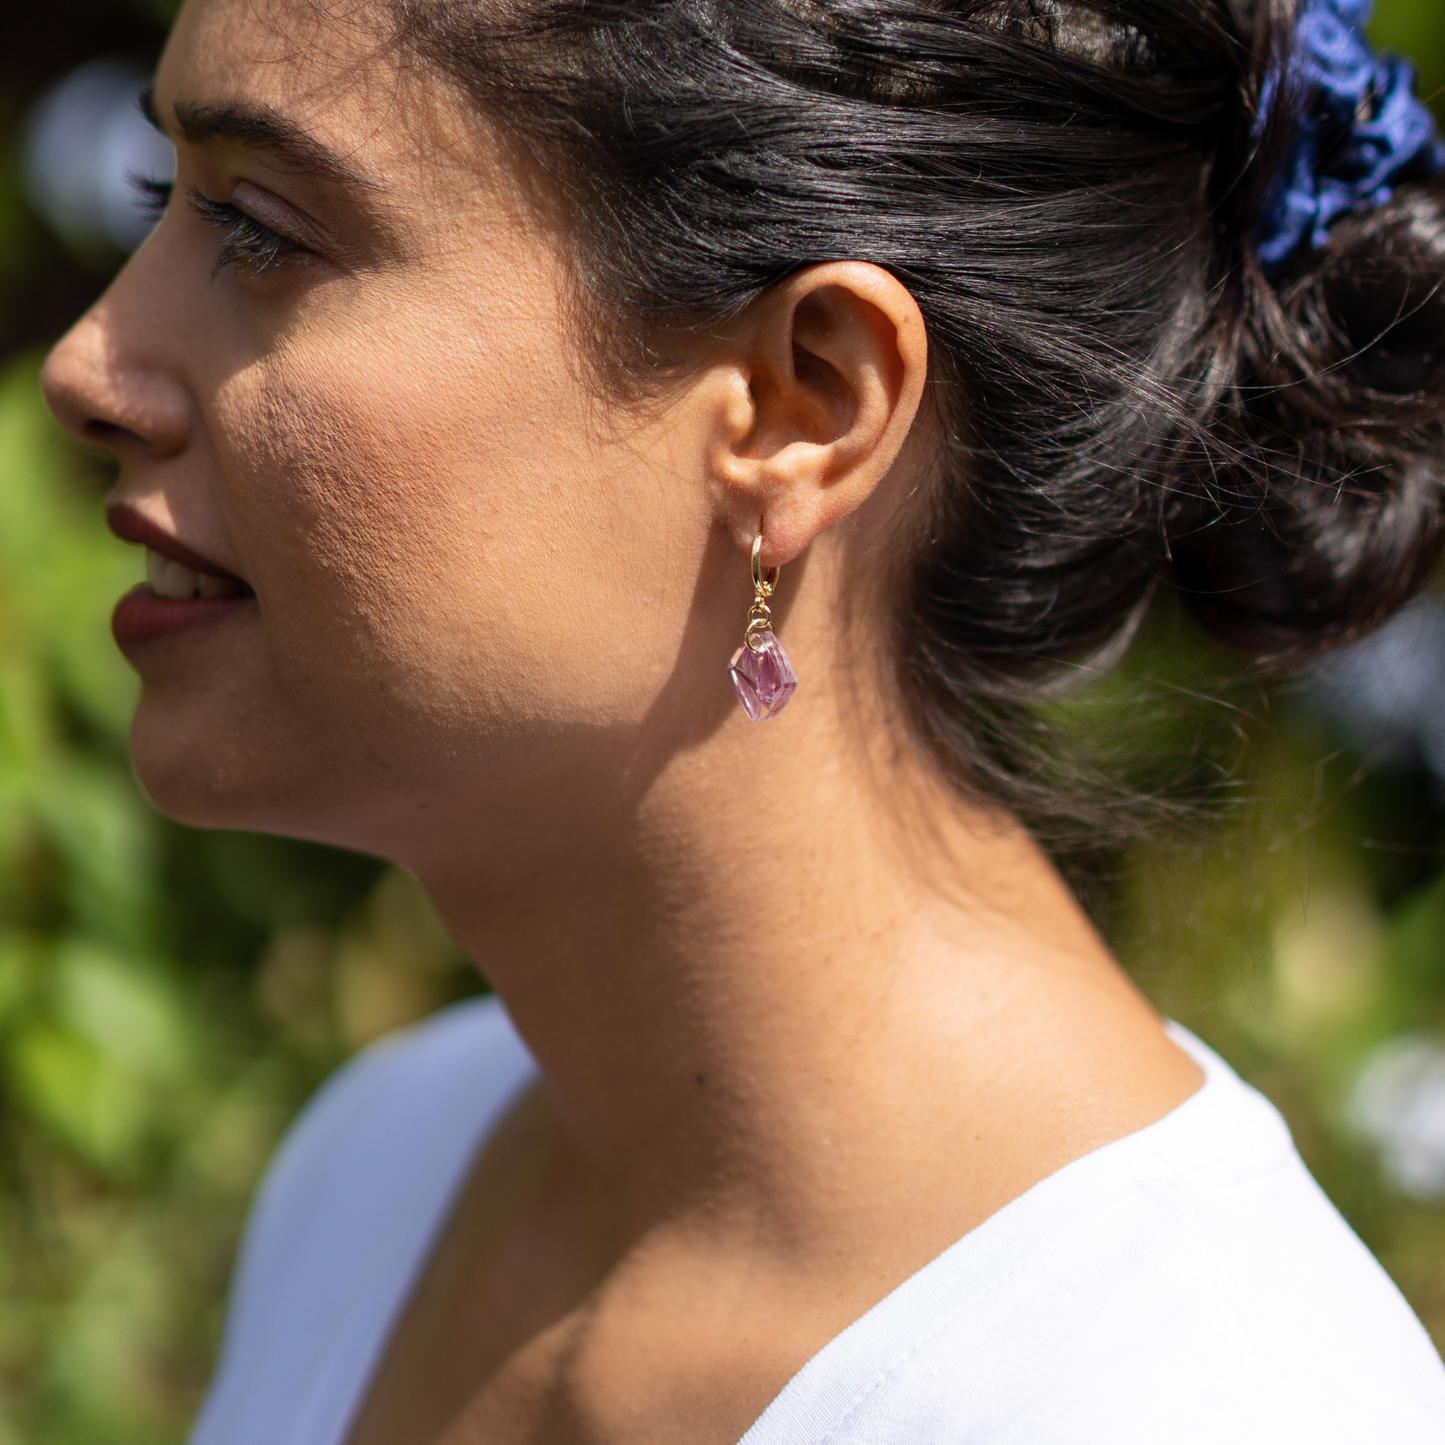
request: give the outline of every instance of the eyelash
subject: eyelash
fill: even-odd
[[[220,234],[220,254],[215,269],[216,274],[229,265],[244,266],[253,276],[281,263],[291,255],[303,253],[306,248],[273,230],[229,202],[213,200],[194,186],[188,186],[187,195],[191,208]],[[142,209],[157,222],[165,212],[173,195],[173,183],[134,176],[131,181],[140,194]]]
[[[147,218],[154,222],[159,222],[168,207],[173,189],[173,183],[130,173],[126,178],[138,197],[137,206]]]

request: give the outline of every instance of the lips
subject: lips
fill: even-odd
[[[147,581],[122,597],[112,617],[112,632],[124,653],[215,624],[254,604],[254,593],[245,581],[185,545],[128,505],[116,504],[107,509],[107,522],[116,536],[147,548]]]

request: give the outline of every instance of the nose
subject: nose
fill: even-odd
[[[163,458],[184,450],[190,432],[190,404],[184,387],[166,367],[164,358],[156,354],[157,338],[148,336],[139,319],[146,311],[128,291],[125,271],[99,301],[54,348],[43,367],[41,381],[46,402],[59,421],[81,440],[113,452],[124,459]]]

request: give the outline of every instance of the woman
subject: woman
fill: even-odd
[[[48,362],[47,397],[70,429],[121,458],[110,524],[149,551],[150,582],[120,602],[114,631],[144,680],[132,738],[137,773],[160,808],[194,825],[269,830],[365,850],[415,870],[504,1003],[467,1004],[361,1058],[326,1088],[286,1143],[261,1194],[243,1252],[220,1370],[195,1445],[925,1442],[1438,1441],[1445,1426],[1445,1371],[1400,1297],[1308,1178],[1277,1115],[1194,1039],[1157,1019],[1122,974],[1025,825],[1100,815],[1054,786],[1027,704],[1118,653],[1153,593],[1176,589],[1214,635],[1258,658],[1298,656],[1373,625],[1422,583],[1440,548],[1445,158],[1401,64],[1370,58],[1354,10],[1201,0],[782,0],[466,3],[188,0],[160,68],[151,108],[178,148],[178,182],[157,231]]]

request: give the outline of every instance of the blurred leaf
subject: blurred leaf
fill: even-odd
[[[151,934],[156,904],[154,885],[156,859],[154,818],[127,773],[72,756],[37,779],[36,813],[61,858],[67,879],[66,900],[73,918],[87,930],[134,947],[144,947]]]
[[[139,1078],[107,1057],[92,1041],[47,1021],[34,1021],[18,1034],[8,1051],[17,1096],[69,1146],[103,1169],[124,1169],[131,1161],[144,1136],[147,1121],[145,1092]]]
[[[61,943],[56,963],[58,1015],[81,1036],[93,1043],[112,1063],[139,1078],[162,1081],[179,1073],[187,1057],[188,1026],[179,999],[156,969],[78,938]]]

